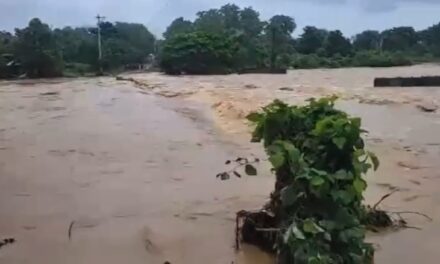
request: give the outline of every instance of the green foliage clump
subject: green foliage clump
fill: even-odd
[[[322,57],[315,54],[311,54],[305,55],[301,54],[297,54],[294,56],[292,56],[290,67],[297,69],[303,69],[326,68],[335,68],[346,67],[351,66],[351,57],[344,57],[336,53],[333,57]]]
[[[43,23],[38,19],[32,19],[29,23],[28,27],[24,29],[17,29],[16,32],[15,57],[21,62],[23,69],[27,76],[33,78],[62,76],[63,63],[59,52],[57,49],[54,36],[48,25]]]
[[[403,66],[412,65],[412,61],[408,57],[401,53],[380,52],[376,51],[363,51],[356,53],[352,60],[352,66],[379,67]]]
[[[166,41],[162,49],[160,66],[167,74],[221,74],[228,73],[232,71],[234,55],[237,53],[237,47],[231,39],[225,36],[203,32],[195,32],[186,34],[179,34]]]
[[[85,76],[90,73],[93,72],[92,66],[88,64],[80,63],[66,63],[64,67],[63,76],[66,77],[78,77]]]
[[[255,70],[284,69],[288,67],[291,61],[288,58],[293,51],[293,39],[292,34],[296,27],[296,24],[293,18],[282,15],[276,15],[266,22],[260,20],[259,13],[250,7],[242,9],[236,5],[232,4],[228,4],[216,9],[211,9],[204,11],[198,12],[194,22],[189,21],[179,18],[173,21],[164,34],[165,40],[164,44],[169,43],[177,35],[201,32],[218,36],[221,42],[229,41],[234,47],[234,55],[232,64],[228,71],[243,72]],[[169,72],[168,68],[162,70]],[[214,72],[226,72],[217,70]]]
[[[371,263],[374,251],[371,245],[365,242],[365,229],[362,223],[366,210],[362,204],[364,191],[368,185],[362,176],[371,168],[377,169],[379,162],[374,154],[365,150],[361,135],[365,132],[361,127],[361,120],[334,108],[335,97],[316,100],[312,98],[306,106],[290,106],[280,101],[275,101],[264,108],[262,112],[249,114],[248,119],[256,125],[253,135],[253,141],[257,142],[262,141],[275,172],[276,178],[275,190],[272,194],[269,208],[278,220],[282,232],[277,245],[280,263],[351,263],[356,264]]]
[[[323,63],[320,57],[315,54],[309,54],[305,55],[301,54],[298,54],[293,57],[291,62],[291,66],[296,69],[310,69],[323,67]]]

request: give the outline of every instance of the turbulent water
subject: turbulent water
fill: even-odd
[[[416,211],[430,215],[433,221],[414,215],[406,215],[410,225],[421,228],[381,234],[371,234],[368,239],[376,244],[377,252],[376,263],[437,263],[440,253],[437,249],[440,235],[440,178],[438,161],[440,154],[440,114],[420,112],[418,105],[437,106],[440,102],[440,88],[372,88],[373,77],[383,76],[416,76],[439,73],[440,67],[431,65],[413,67],[378,69],[350,69],[293,71],[286,75],[248,75],[169,77],[158,74],[133,74],[126,76],[137,81],[117,81],[112,78],[42,81],[0,82],[0,237],[14,237],[18,242],[0,249],[0,263],[35,263],[39,264],[78,263],[163,263],[167,261],[180,264],[211,263],[271,264],[274,259],[252,247],[246,247],[238,253],[234,251],[235,211],[258,208],[265,202],[274,183],[264,164],[261,176],[221,182],[214,175],[225,169],[224,160],[241,155],[262,155],[261,147],[249,143],[248,125],[242,120],[246,114],[276,98],[301,104],[307,97],[337,94],[342,98],[337,106],[361,118],[369,133],[367,137],[368,146],[382,159],[380,171],[368,175],[369,186],[366,202],[372,204],[385,194],[396,189],[400,190],[382,203],[382,208],[393,211]]]

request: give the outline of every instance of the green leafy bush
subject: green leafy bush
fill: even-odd
[[[363,193],[367,186],[363,176],[371,168],[377,169],[379,162],[374,154],[365,150],[362,138],[361,120],[334,108],[335,97],[316,100],[312,98],[306,106],[290,106],[280,101],[275,101],[264,108],[262,112],[249,114],[248,119],[256,125],[253,135],[253,142],[263,142],[276,176],[275,189],[271,196],[271,202],[267,208],[275,217],[281,230],[277,245],[280,263],[345,263],[350,264],[371,263],[374,251],[371,245],[364,242],[365,229],[362,224],[367,209],[362,205]]]
[[[91,74],[94,70],[93,66],[88,64],[78,63],[66,63],[64,67],[63,76],[66,77],[75,77],[84,76],[88,74]]]
[[[409,59],[401,53],[380,52],[376,51],[362,51],[357,53],[356,53],[352,60],[353,67],[354,66],[382,67],[403,66],[411,65],[412,63],[410,59]]]
[[[169,74],[222,74],[231,72],[233,67],[234,57],[238,49],[234,42],[226,36],[213,34],[204,32],[192,32],[194,33],[179,34],[166,41],[162,49],[160,65],[162,70]]]
[[[323,67],[322,62],[320,57],[315,54],[306,55],[298,54],[292,59],[291,67],[298,69],[310,69]]]

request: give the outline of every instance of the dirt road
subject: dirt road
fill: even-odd
[[[0,263],[74,264],[81,263],[163,263],[167,261],[179,264],[217,263],[268,264],[272,261],[270,257],[249,246],[236,255],[233,249],[234,213],[241,209],[258,208],[265,202],[273,185],[273,180],[263,167],[262,176],[221,182],[215,179],[215,174],[225,169],[224,161],[229,158],[254,153],[261,156],[261,147],[248,143],[248,128],[243,118],[247,113],[275,98],[301,103],[307,97],[338,93],[344,100],[338,106],[363,118],[365,127],[369,130],[368,145],[382,160],[381,169],[368,177],[367,202],[371,204],[391,190],[400,190],[382,204],[385,209],[396,211],[417,211],[429,214],[434,220],[430,222],[420,217],[408,215],[409,224],[423,228],[368,236],[378,247],[376,263],[414,263],[423,259],[425,263],[436,263],[440,256],[437,247],[440,235],[440,163],[440,118],[438,113],[423,113],[415,106],[426,101],[438,103],[438,90],[370,90],[365,82],[380,72],[353,70],[301,71],[278,77],[264,75],[189,77],[167,77],[156,74],[130,75],[146,85],[116,81],[112,78],[0,83],[0,237],[14,237],[18,243],[0,249]],[[423,72],[423,68],[397,68],[398,73]],[[351,83],[346,79],[354,76],[364,81]],[[391,75],[388,69],[381,72],[385,76]]]

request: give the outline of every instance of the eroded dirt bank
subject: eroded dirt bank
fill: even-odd
[[[276,98],[298,103],[311,96],[337,94],[343,99],[338,105],[354,115],[361,116],[367,129],[369,146],[381,158],[382,168],[370,176],[367,202],[373,203],[384,194],[395,189],[400,190],[384,202],[383,208],[394,211],[419,211],[433,217],[433,222],[414,216],[408,216],[410,224],[422,228],[369,236],[377,245],[377,263],[416,263],[423,259],[424,263],[436,263],[440,256],[437,247],[440,235],[440,178],[438,161],[440,154],[440,117],[438,113],[423,113],[416,107],[420,104],[439,105],[440,88],[399,88],[371,89],[372,78],[379,76],[429,75],[439,71],[440,67],[427,65],[406,68],[293,71],[287,75],[252,75],[169,77],[158,74],[139,74],[126,76],[138,80],[142,85],[110,78],[41,82],[2,82],[0,88],[0,237],[16,237],[18,242],[0,250],[0,263],[162,263],[167,260],[173,263],[271,263],[271,258],[250,247],[237,255],[233,251],[233,218],[236,210],[257,208],[263,204],[272,188],[273,181],[262,167],[263,176],[220,182],[213,175],[225,169],[223,160],[240,155],[261,154],[261,147],[249,143],[248,127],[244,119],[245,115]]]

